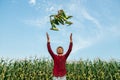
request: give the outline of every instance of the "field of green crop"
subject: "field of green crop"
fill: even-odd
[[[52,73],[53,61],[42,59],[36,58],[32,59],[16,60],[12,60],[2,59],[1,57],[0,62],[0,80],[52,80]],[[103,61],[99,59],[97,59],[93,61],[87,60],[84,61],[82,60],[70,62],[67,62],[66,66],[67,70],[67,80],[120,80],[120,62],[118,61],[113,60],[107,61]]]

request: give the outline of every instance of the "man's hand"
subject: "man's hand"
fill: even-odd
[[[72,34],[71,32],[70,38],[70,42],[72,42]]]
[[[47,41],[48,42],[50,42],[50,39],[48,33],[46,31]]]

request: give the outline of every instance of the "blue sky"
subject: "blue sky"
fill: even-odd
[[[120,0],[56,0],[5,0],[0,0],[0,57],[9,58],[23,58],[36,56],[39,57],[46,57],[51,59],[51,58],[47,50],[46,43],[47,42],[46,37],[46,32],[48,32],[50,36],[51,43],[51,47],[55,53],[58,46],[63,46],[65,52],[67,51],[69,44],[69,39],[70,33],[73,33],[73,49],[68,59],[71,60],[79,60],[80,58],[85,59],[89,59],[94,60],[92,59],[100,58],[104,60],[115,59],[120,59],[120,9],[119,11],[120,5]],[[59,31],[51,31],[50,28],[51,26],[49,20],[49,16],[52,14],[57,14],[57,11],[61,9],[63,9],[66,13],[68,15],[72,15],[73,17],[71,20],[74,24],[68,27],[69,26],[56,26],[61,30]]]

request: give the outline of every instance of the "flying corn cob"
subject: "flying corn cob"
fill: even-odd
[[[70,21],[67,20],[73,17],[71,16],[66,16],[65,12],[63,10],[59,10],[57,15],[50,15],[50,21],[52,28],[51,26],[51,30],[59,31],[57,30],[59,30],[56,26],[56,25],[60,25],[60,24],[64,25],[67,24],[68,26],[72,24],[74,24]]]

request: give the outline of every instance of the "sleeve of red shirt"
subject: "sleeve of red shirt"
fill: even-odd
[[[70,42],[68,51],[67,51],[65,55],[66,58],[66,60],[69,55],[72,49],[73,44],[74,43]]]
[[[47,42],[47,45],[48,51],[54,60],[54,58],[55,54],[53,52],[50,45],[50,42]]]

